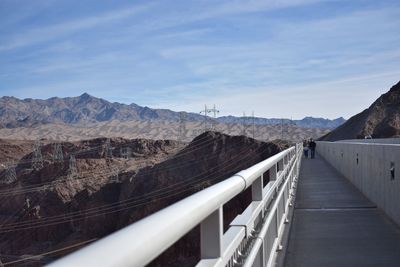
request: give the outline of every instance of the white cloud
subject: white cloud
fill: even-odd
[[[137,6],[116,10],[98,15],[73,20],[62,23],[32,29],[24,32],[7,38],[8,42],[0,46],[0,51],[13,49],[47,41],[63,35],[70,34],[79,31],[88,29],[120,20],[125,19],[148,9],[152,5]]]

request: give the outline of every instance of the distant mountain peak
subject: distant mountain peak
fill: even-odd
[[[93,97],[91,95],[85,92],[79,97],[82,98],[86,98]]]
[[[78,99],[86,100],[93,99],[97,99],[97,98],[85,92],[77,98],[80,98]]]

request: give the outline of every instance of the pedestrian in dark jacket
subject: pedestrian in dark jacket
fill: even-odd
[[[308,140],[304,140],[303,143],[303,149],[305,158],[308,158],[309,147]]]
[[[316,145],[315,141],[311,138],[309,142],[309,146],[311,153],[311,157],[312,159],[315,158],[315,151]]]

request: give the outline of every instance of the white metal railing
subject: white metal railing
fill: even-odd
[[[92,266],[143,266],[147,264],[200,223],[201,245],[201,261],[196,265],[200,267],[211,266],[227,266],[231,267],[239,264],[246,266],[272,266],[287,218],[288,208],[294,196],[296,183],[301,161],[302,145],[298,144],[236,174],[229,178],[192,195],[131,225],[116,232],[49,265],[51,267]],[[223,234],[223,205],[250,186],[252,187],[252,201],[245,211],[233,220],[228,230]],[[268,170],[270,180],[267,185],[263,185],[263,176]]]

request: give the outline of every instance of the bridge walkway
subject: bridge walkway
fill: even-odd
[[[285,267],[353,267],[382,266],[389,267],[400,266],[400,228],[396,225],[355,187],[324,160],[317,155],[315,159],[303,159],[300,173],[295,206],[284,263]]]

